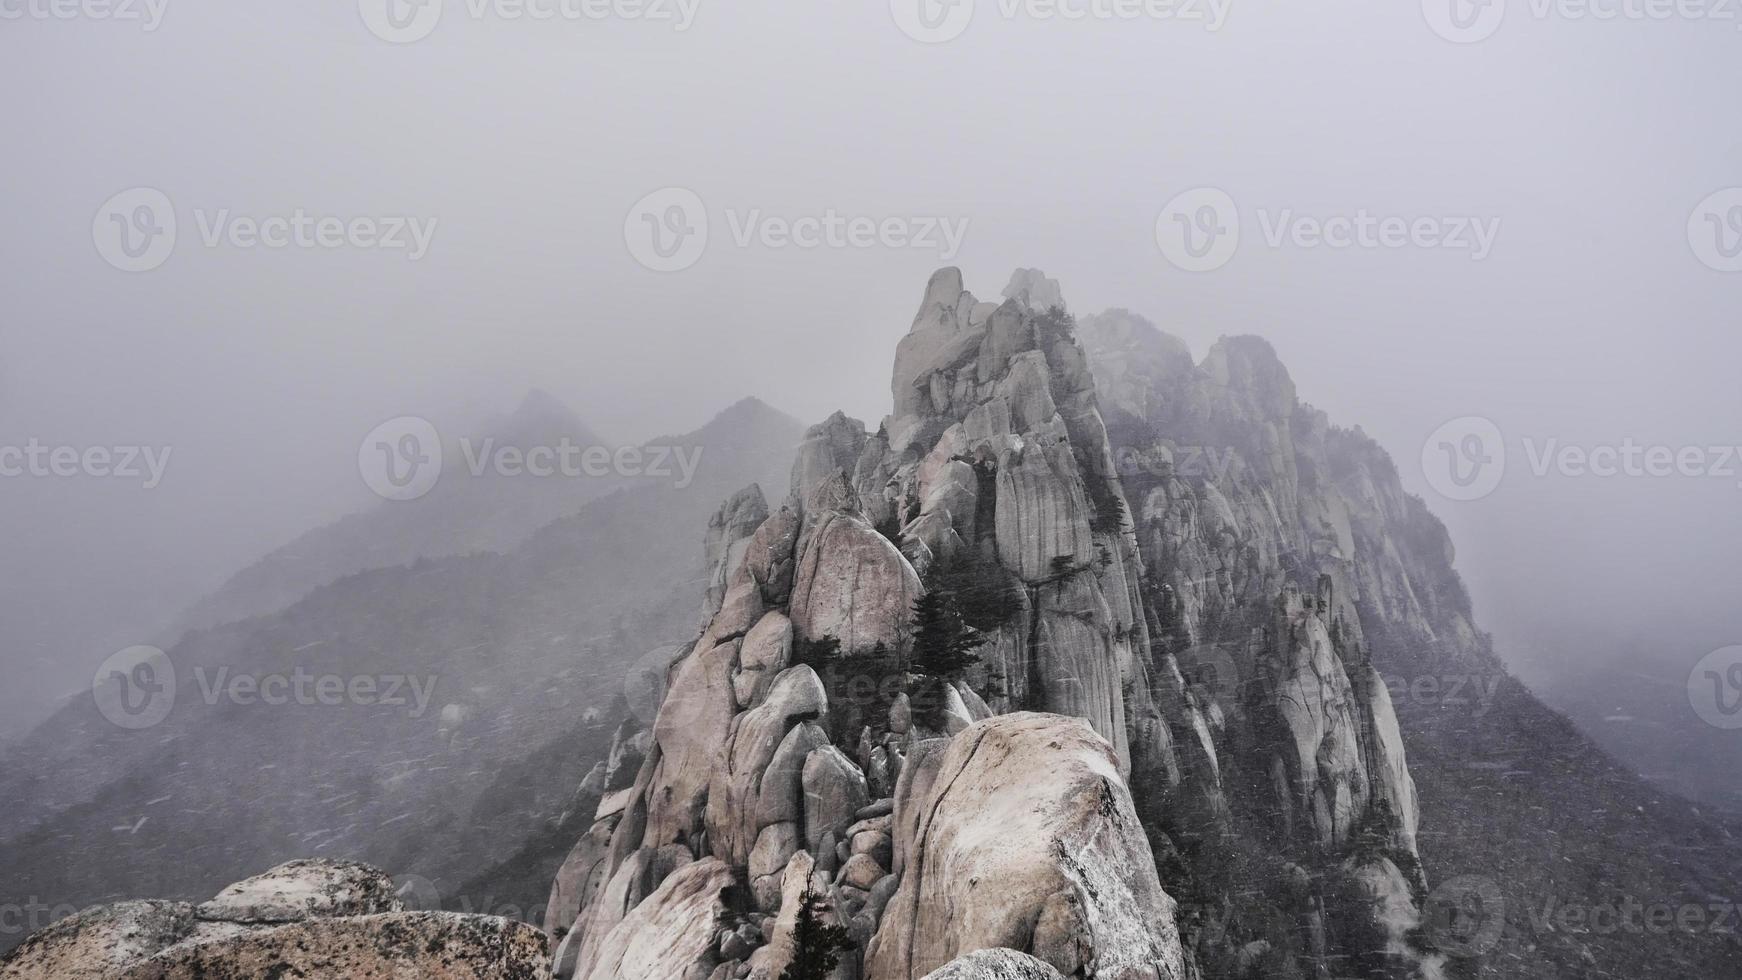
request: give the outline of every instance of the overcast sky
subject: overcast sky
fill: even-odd
[[[1219,29],[1177,18],[1063,19],[982,0],[958,37],[930,45],[904,34],[889,3],[700,2],[686,28],[645,17],[536,20],[449,0],[426,38],[392,44],[373,1],[263,4],[168,0],[158,24],[44,16],[44,0],[0,0],[1,73],[7,81],[3,311],[0,315],[0,444],[173,447],[160,486],[116,478],[0,477],[0,617],[12,701],[76,689],[102,657],[296,533],[369,502],[354,465],[360,439],[380,420],[411,413],[457,427],[511,407],[529,386],[548,388],[609,439],[641,439],[690,429],[749,393],[809,422],[839,407],[873,423],[889,409],[889,361],[934,267],[958,263],[979,295],[995,295],[1018,264],[1046,269],[1078,313],[1124,305],[1205,350],[1222,333],[1260,333],[1274,342],[1306,399],[1378,439],[1452,528],[1483,623],[1523,645],[1574,619],[1599,634],[1684,627],[1661,656],[1685,664],[1742,635],[1737,599],[1742,460],[1729,478],[1533,477],[1524,442],[1688,447],[1742,443],[1741,273],[1716,270],[1690,242],[1689,221],[1709,194],[1742,185],[1742,36],[1735,21],[1576,20],[1513,3],[1491,38],[1465,45],[1438,36],[1417,2],[1233,3]],[[1440,423],[1470,415],[1493,420],[1509,450],[1506,480],[1482,500],[1445,501],[1422,474],[1421,447]],[[1277,221],[1363,215],[1495,228],[1487,247],[1332,248],[1266,240]],[[1182,271],[1157,244],[1157,216],[1184,191],[1225,191],[1242,221],[1239,251],[1214,271]],[[300,211],[312,218],[416,219],[428,248],[247,248],[245,224]],[[173,252],[151,271],[120,271],[100,241],[111,196],[136,187],[162,192],[178,224]],[[653,272],[628,245],[647,194],[684,188],[708,216],[707,247],[682,271]],[[778,220],[830,215],[875,220],[883,243],[807,248],[780,245]],[[965,232],[954,253],[930,222]],[[1719,206],[1716,243],[1737,241]]]

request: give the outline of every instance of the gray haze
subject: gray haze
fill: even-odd
[[[249,4],[170,0],[158,30],[104,21],[0,20],[0,70],[7,82],[6,220],[0,223],[0,444],[173,446],[163,484],[83,478],[0,478],[2,732],[39,719],[52,697],[80,689],[104,655],[145,638],[236,570],[306,530],[373,503],[354,464],[359,441],[379,421],[408,413],[464,429],[544,387],[610,441],[689,431],[746,394],[810,422],[839,407],[874,424],[888,409],[889,360],[933,268],[956,263],[982,298],[997,293],[1017,265],[1045,268],[1079,314],[1126,306],[1204,351],[1220,334],[1259,333],[1272,340],[1306,400],[1376,437],[1451,529],[1482,622],[1526,678],[1546,684],[1619,654],[1672,681],[1712,648],[1742,642],[1741,478],[1533,478],[1517,440],[1710,446],[1742,442],[1741,276],[1704,267],[1687,244],[1688,214],[1712,191],[1742,184],[1742,38],[1733,22],[1539,21],[1519,2],[1493,39],[1459,46],[1434,35],[1415,2],[1234,5],[1221,31],[1171,21],[1006,21],[988,0],[958,40],[923,46],[897,30],[887,3],[703,2],[689,31],[642,21],[473,21],[456,0],[427,40],[394,46],[369,33],[354,2]],[[1492,253],[1267,248],[1256,209],[1314,214],[1474,215],[1502,222]],[[194,212],[412,216],[439,222],[428,253],[202,248]],[[937,218],[970,223],[959,256],[934,249],[738,247],[725,211]],[[1506,482],[1485,500],[1449,502],[1428,486],[1418,460],[1426,436],[1448,419],[1472,414],[1498,423],[1512,452]],[[1225,269],[1191,274],[1172,267],[1155,244],[1156,214],[1178,192],[1216,186],[1239,200],[1246,223],[1240,253]],[[114,193],[141,185],[167,193],[181,223],[176,253],[154,272],[117,272],[93,247],[92,215]],[[692,189],[708,204],[712,239],[700,262],[678,273],[647,271],[625,247],[624,217],[642,196],[669,185]]]

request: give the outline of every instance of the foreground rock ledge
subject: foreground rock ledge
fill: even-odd
[[[131,901],[85,910],[36,933],[0,960],[0,980],[249,980],[284,977],[377,980],[548,980],[549,946],[542,931],[510,919],[456,913],[403,911],[385,872],[349,861],[293,861],[224,889],[214,900],[198,905],[164,901]]]

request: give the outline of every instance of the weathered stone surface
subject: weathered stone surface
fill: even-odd
[[[764,771],[756,807],[756,821],[761,826],[784,821],[797,822],[802,819],[804,796],[802,781],[804,766],[811,752],[829,744],[827,734],[821,726],[812,722],[795,726],[785,737]]]
[[[793,573],[796,566],[796,546],[801,525],[799,515],[790,507],[784,506],[757,528],[747,545],[744,564],[750,575],[762,586],[764,600],[772,604],[784,603],[789,598]]]
[[[727,864],[710,857],[677,870],[608,933],[588,942],[578,962],[574,980],[670,980],[683,977],[700,963],[712,971],[716,936],[727,908],[723,894],[738,882]]]
[[[544,933],[531,926],[505,918],[427,911],[330,918],[318,918],[172,947],[123,971],[105,975],[116,980],[216,980],[222,978],[308,977],[385,978],[417,977],[432,980],[542,980],[549,977],[549,952]]]
[[[1287,738],[1274,747],[1272,767],[1281,781],[1279,802],[1288,830],[1324,847],[1347,839],[1366,808],[1370,788],[1359,738],[1358,705],[1341,661],[1335,651],[1319,598],[1288,589],[1278,605],[1275,647],[1269,655],[1279,678],[1271,704]]]
[[[705,815],[713,853],[737,868],[745,865],[760,826],[762,787],[771,763],[787,734],[798,723],[827,716],[828,696],[814,670],[803,664],[784,671],[775,679],[763,704],[732,719],[729,734],[718,748],[717,762],[713,765]]]
[[[832,833],[838,841],[854,821],[857,811],[868,803],[869,796],[864,776],[837,747],[827,746],[813,751],[807,759],[802,776],[804,799],[804,826],[807,845],[814,854],[821,854],[823,837]]]
[[[740,649],[738,673],[733,676],[735,698],[740,708],[752,707],[761,702],[776,675],[785,670],[792,656],[793,629],[789,618],[777,610],[764,614],[749,631]]]
[[[609,868],[610,846],[615,820],[597,821],[573,846],[555,876],[546,908],[544,927],[553,939],[570,931],[581,910],[587,906],[603,885]]]
[[[1068,447],[1055,442],[1051,447],[1034,440],[1018,452],[1006,452],[1000,460],[996,483],[997,491],[996,522],[999,559],[1031,584],[1057,576],[1060,569],[1085,568],[1093,557],[1093,544],[1089,526],[1090,509]]]
[[[907,643],[912,605],[922,590],[917,574],[901,552],[862,517],[837,511],[821,518],[814,533],[805,542],[795,581],[790,615],[798,637],[811,641],[828,635],[840,641],[842,654],[870,653],[880,645],[891,650],[903,649]]]
[[[965,952],[1000,946],[1034,953],[1069,975],[1079,971],[1108,980],[1179,980],[1185,976],[1184,957],[1174,919],[1174,904],[1155,876],[1153,858],[1110,747],[1080,720],[1024,713],[981,721],[949,742],[929,786],[918,800],[897,800],[897,819],[912,806],[921,814],[899,890],[890,902],[867,956],[867,974],[882,980],[917,980]]]
[[[196,927],[192,905],[163,901],[130,901],[83,910],[34,933],[0,960],[0,978],[7,980],[107,980],[129,967],[187,938]]]
[[[840,879],[842,883],[868,892],[887,872],[869,854],[854,854],[840,870]]]
[[[647,810],[644,844],[651,847],[674,843],[692,844],[703,827],[703,810],[722,747],[727,744],[736,710],[731,685],[731,673],[738,656],[739,645],[735,642],[692,653],[675,667],[671,683],[654,725],[654,739],[659,748],[650,788],[641,798],[659,802]]]
[[[402,910],[393,881],[384,871],[354,862],[328,859],[295,860],[226,887],[215,898],[198,906],[195,913],[203,920],[245,923],[286,923],[314,917],[364,915]]]
[[[861,423],[837,411],[824,422],[810,428],[799,448],[794,465],[791,489],[801,501],[807,499],[812,489],[822,481],[843,471],[852,472],[869,438]]]
[[[927,976],[923,980],[1065,980],[1062,974],[1046,962],[1010,949],[999,948],[979,950],[960,957]]]
[[[754,953],[749,961],[750,967],[749,975],[752,980],[776,980],[791,962],[794,952],[794,930],[802,897],[807,885],[816,887],[822,884],[814,880],[815,863],[808,852],[800,851],[790,861],[780,881],[778,908],[778,915],[773,919],[768,942]]]
[[[751,537],[769,516],[767,503],[760,486],[753,484],[728,497],[710,519],[705,538],[704,553],[709,576],[707,596],[707,613],[711,615],[718,611],[734,575],[744,564]]]

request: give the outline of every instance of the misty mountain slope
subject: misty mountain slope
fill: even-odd
[[[604,445],[597,435],[556,398],[534,389],[511,414],[490,420],[466,440],[444,439],[442,476],[428,494],[415,500],[385,502],[305,533],[232,576],[221,587],[186,610],[167,631],[166,641],[174,642],[190,629],[204,628],[284,609],[317,587],[359,571],[405,564],[420,558],[512,549],[535,530],[624,484],[622,480],[608,477],[584,479],[505,477],[488,469],[481,475],[472,475],[469,457],[484,460],[486,452],[509,447],[523,450],[567,442],[580,447]]]
[[[1267,343],[1248,337],[1225,338],[1197,363],[1182,344],[1128,311],[1083,318],[1079,333],[1091,357],[1156,602],[1163,614],[1165,644],[1220,706],[1242,701],[1240,688],[1265,683],[1247,652],[1265,620],[1269,579],[1280,574],[1328,576],[1355,611],[1359,647],[1391,693],[1420,802],[1418,837],[1428,893],[1418,942],[1445,955],[1448,975],[1520,977],[1726,976],[1742,974],[1742,949],[1733,928],[1720,933],[1601,924],[1601,910],[1627,901],[1679,910],[1732,901],[1742,868],[1727,827],[1626,770],[1509,676],[1486,636],[1476,629],[1468,595],[1455,571],[1449,535],[1420,499],[1404,493],[1390,457],[1358,430],[1340,430],[1296,397],[1291,379]],[[1240,753],[1228,756],[1238,788]],[[1238,686],[1216,675],[1227,668],[1239,677]]]
[[[575,735],[575,726],[622,691],[625,667],[648,647],[693,637],[705,583],[699,538],[720,498],[749,483],[783,478],[800,432],[790,418],[747,400],[684,439],[707,450],[693,486],[648,485],[617,491],[544,528],[515,551],[434,559],[360,573],[319,589],[281,613],[194,632],[169,652],[178,681],[173,712],[157,726],[132,732],[109,723],[88,698],[75,700],[13,750],[0,773],[0,796],[22,803],[5,816],[12,833],[0,848],[9,900],[39,896],[70,904],[143,894],[195,896],[287,857],[343,855],[422,875],[445,887],[507,856],[567,801],[591,761],[581,756],[524,768],[535,749]],[[297,672],[348,678],[404,675],[422,684],[427,704],[238,703],[220,690],[220,677],[288,675]]]

